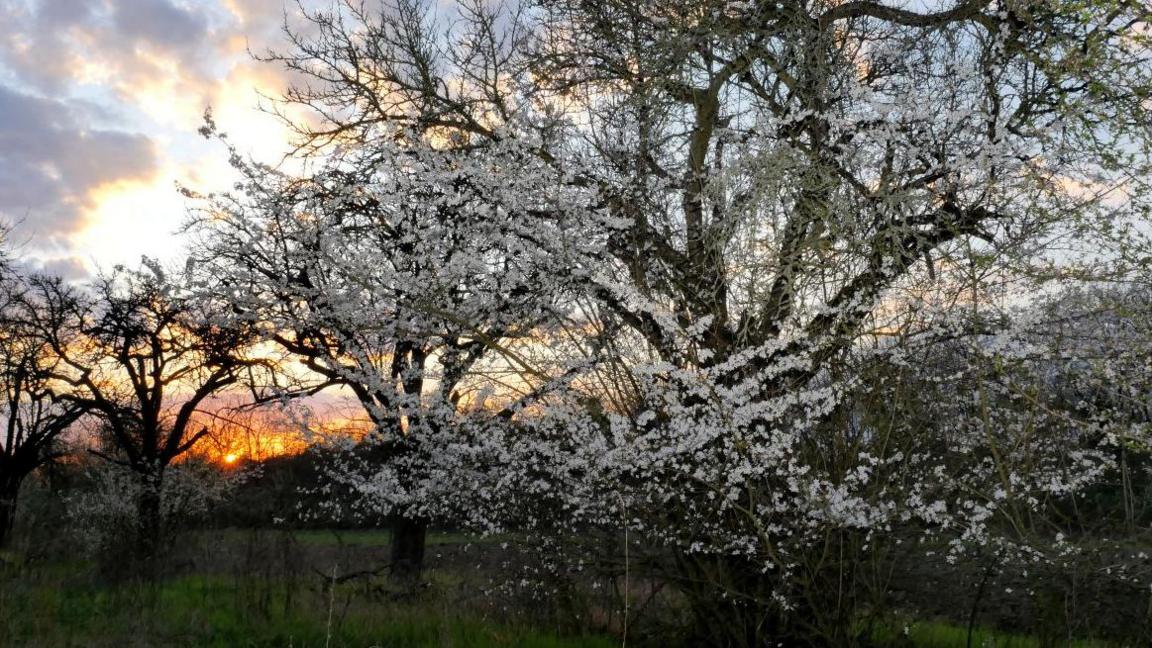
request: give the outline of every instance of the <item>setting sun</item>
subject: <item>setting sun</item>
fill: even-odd
[[[229,453],[223,457],[223,462],[227,464],[234,464],[239,460],[239,456],[233,453]]]

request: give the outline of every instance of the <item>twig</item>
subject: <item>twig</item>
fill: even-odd
[[[330,648],[332,635],[332,624],[335,592],[337,567],[334,563],[332,570],[331,583],[329,590],[329,602],[326,629],[326,635],[325,648]]]

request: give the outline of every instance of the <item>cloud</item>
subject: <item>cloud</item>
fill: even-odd
[[[152,141],[145,136],[112,130],[91,129],[87,124],[84,105],[31,95],[0,85],[0,157],[0,212],[9,219],[22,222],[22,228],[50,243],[63,244],[58,239],[75,232],[83,225],[84,212],[91,207],[94,193],[103,187],[120,182],[148,180],[157,168],[157,157]]]
[[[203,47],[211,44],[210,12],[203,11],[211,4],[200,4],[196,11],[162,0],[40,0],[29,2],[0,3],[0,21],[12,36],[0,41],[0,60],[22,85],[45,91],[59,89],[102,69],[114,74],[127,74],[131,76],[154,68],[153,53],[179,54],[184,67],[200,67],[212,59],[204,56]]]
[[[56,276],[68,281],[79,280],[90,278],[92,274],[87,266],[80,258],[73,256],[46,259],[32,258],[26,260],[22,263],[28,270],[40,274]]]
[[[30,0],[10,3],[0,2],[0,22],[10,36],[0,39],[0,72],[5,72],[10,84],[48,96],[75,95],[78,91],[98,96],[138,119],[141,112],[163,124],[177,123],[194,130],[197,124],[185,123],[200,113],[216,81],[227,50],[239,22],[224,6],[212,1],[179,2],[175,0]]]
[[[0,0],[0,23],[6,31],[0,39],[0,219],[22,221],[20,235],[29,239],[29,252],[48,259],[77,256],[102,264],[143,249],[175,248],[173,233],[185,214],[172,186],[193,171],[218,183],[223,174],[213,171],[225,157],[196,134],[205,107],[212,106],[222,127],[234,135],[233,141],[247,149],[280,151],[286,135],[275,121],[255,111],[257,88],[277,96],[288,81],[283,69],[251,60],[245,46],[260,52],[279,41],[285,3],[292,10],[293,0]]]
[[[169,48],[181,48],[202,43],[208,29],[207,21],[203,15],[194,13],[184,8],[173,5],[163,0],[120,0],[113,5],[113,25],[120,36],[141,40]]]

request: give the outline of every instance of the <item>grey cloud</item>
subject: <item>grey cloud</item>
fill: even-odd
[[[0,213],[9,219],[22,222],[21,228],[40,239],[32,243],[38,247],[67,235],[82,225],[84,209],[90,205],[90,194],[95,188],[119,180],[148,178],[157,167],[157,157],[152,142],[145,136],[110,130],[91,130],[86,126],[83,111],[65,102],[22,93],[0,85],[0,181]]]
[[[69,281],[86,279],[91,277],[92,275],[85,263],[80,258],[73,256],[43,259],[34,257],[21,260],[20,264],[25,270],[40,274],[56,276]]]
[[[211,59],[210,52],[216,45],[209,18],[214,12],[210,2],[197,2],[185,7],[168,0],[35,0],[25,3],[0,3],[0,22],[13,37],[0,40],[0,64],[17,77],[22,85],[48,92],[57,92],[75,80],[79,61],[94,61],[112,66],[128,76],[154,73],[154,61],[148,58],[147,50],[163,51],[173,54],[185,69],[199,69]]]
[[[89,270],[82,260],[76,257],[65,257],[45,260],[40,264],[41,272],[60,277],[67,280],[80,279],[90,276]]]
[[[43,28],[52,29],[57,29],[86,22],[93,13],[98,4],[89,0],[48,0],[35,6],[32,14],[35,18],[36,23]]]
[[[142,39],[152,43],[169,47],[202,43],[207,31],[207,22],[202,14],[195,14],[188,10],[174,5],[164,0],[119,0],[114,5],[114,23],[121,36]]]

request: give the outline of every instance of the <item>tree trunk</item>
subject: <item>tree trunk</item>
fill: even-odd
[[[423,520],[399,517],[393,522],[391,544],[391,570],[394,580],[409,593],[413,592],[418,584],[423,569],[427,531],[427,523]]]
[[[139,575],[150,580],[156,577],[160,550],[162,529],[162,510],[161,495],[162,477],[158,475],[143,475],[144,486],[137,503],[136,537],[135,556],[139,569]]]
[[[0,481],[0,548],[6,548],[11,540],[11,533],[14,526],[18,496],[21,483],[19,479],[6,477]]]
[[[404,596],[414,594],[420,579],[424,561],[428,520],[400,512],[393,518],[391,545],[391,573],[395,583],[399,585]],[[412,483],[419,479],[420,462],[411,462],[418,449],[419,437],[404,433],[390,448],[393,454],[390,460],[399,470],[401,479]],[[404,386],[408,394],[417,394],[422,387],[422,379]],[[421,418],[417,415],[409,415],[409,425],[418,430],[421,425]],[[423,365],[423,356],[412,350],[421,369]]]

